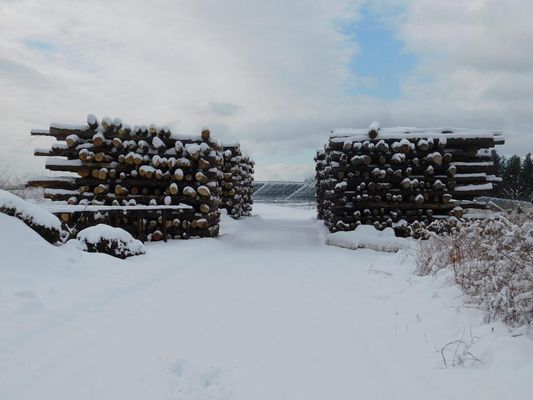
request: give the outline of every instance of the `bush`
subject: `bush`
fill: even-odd
[[[533,322],[533,220],[531,214],[526,218],[522,215],[516,220],[505,218],[486,220],[479,220],[459,223],[448,233],[440,235],[432,234],[427,241],[421,241],[417,261],[417,274],[422,275],[434,274],[441,269],[449,267],[453,270],[456,282],[469,297],[487,311],[488,320],[499,318],[511,326],[520,326]]]

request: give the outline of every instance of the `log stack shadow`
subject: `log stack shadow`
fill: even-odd
[[[399,236],[410,236],[415,229],[426,226],[438,219],[445,219],[451,216],[461,218],[466,207],[484,207],[482,203],[473,201],[475,197],[490,195],[501,179],[497,177],[489,148],[505,143],[502,134],[497,132],[450,128],[419,129],[415,128],[380,128],[379,124],[373,122],[368,129],[342,129],[334,130],[323,150],[318,151],[315,157],[317,213],[331,232],[354,230],[359,224],[372,224],[378,229],[393,227]]]

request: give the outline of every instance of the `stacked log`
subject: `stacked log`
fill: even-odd
[[[241,161],[241,177],[242,175],[241,184],[242,208],[242,216],[250,216],[252,211],[253,203],[252,194],[253,196],[254,169],[255,163],[249,156],[242,156]]]
[[[249,157],[242,154],[239,144],[224,144],[223,148],[224,164],[222,168],[223,179],[221,183],[222,191],[222,207],[226,209],[228,213],[232,218],[237,219],[243,216],[247,216],[251,215],[253,201],[252,200],[252,191],[254,167],[254,161]]]
[[[324,174],[324,170],[326,167],[326,152],[323,150],[318,150],[315,159],[315,181],[317,212],[317,217],[320,221],[324,219],[324,199],[325,181],[321,178]]]
[[[393,227],[399,235],[406,236],[414,228],[426,226],[434,220],[450,216],[461,217],[465,207],[481,207],[479,203],[473,201],[474,197],[490,195],[499,180],[495,175],[495,168],[487,149],[504,143],[502,133],[450,128],[419,129],[415,128],[380,128],[378,123],[372,123],[368,129],[343,129],[333,131],[328,143],[315,157],[316,166],[317,209],[319,218],[324,220],[330,232],[352,230],[361,224],[372,224],[378,229]]]
[[[64,223],[77,225],[77,230],[98,222],[124,228],[137,238],[152,240],[187,238],[192,236],[211,237],[218,235],[220,217],[219,204],[222,190],[219,183],[223,176],[221,170],[224,160],[221,147],[211,136],[209,130],[202,131],[201,135],[193,137],[175,135],[166,127],[151,125],[130,126],[117,119],[103,118],[101,122],[94,115],[89,115],[86,125],[75,126],[52,123],[49,130],[33,130],[32,135],[55,137],[57,141],[49,149],[35,149],[35,155],[48,157],[45,165],[48,170],[72,172],[73,176],[56,177],[30,180],[29,186],[45,188],[44,196],[55,202],[76,206],[68,212],[64,210],[61,214]]]

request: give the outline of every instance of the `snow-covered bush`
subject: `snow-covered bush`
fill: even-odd
[[[446,267],[453,270],[456,282],[470,298],[488,312],[488,320],[500,318],[513,327],[532,323],[533,319],[533,219],[523,217],[519,223],[514,223],[506,218],[473,221],[460,223],[448,234],[438,235],[432,234],[428,241],[420,241],[420,249],[417,261],[417,273],[421,275],[433,274]]]
[[[51,243],[55,243],[60,240],[61,228],[61,223],[57,217],[36,205],[27,202],[21,198],[11,193],[0,189],[0,212],[17,218],[21,220],[38,233],[45,239]]]
[[[126,231],[120,228],[116,228],[103,224],[98,225],[87,228],[79,232],[76,239],[81,243],[82,247],[85,251],[103,253],[124,259],[130,256],[144,254],[146,250],[144,244],[140,241],[135,239]]]

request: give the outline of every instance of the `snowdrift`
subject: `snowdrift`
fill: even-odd
[[[360,225],[353,231],[341,231],[328,234],[326,240],[326,244],[332,246],[336,246],[354,250],[361,248],[374,249],[372,250],[387,252],[396,252],[403,248],[408,248],[408,240],[404,238],[400,238],[396,237],[393,228],[387,228],[381,231],[377,230],[373,225]]]
[[[27,202],[21,198],[6,191],[0,189],[0,212],[19,219],[38,233],[45,239],[51,243],[59,242],[61,230],[61,223],[57,217],[45,210],[37,206]]]

